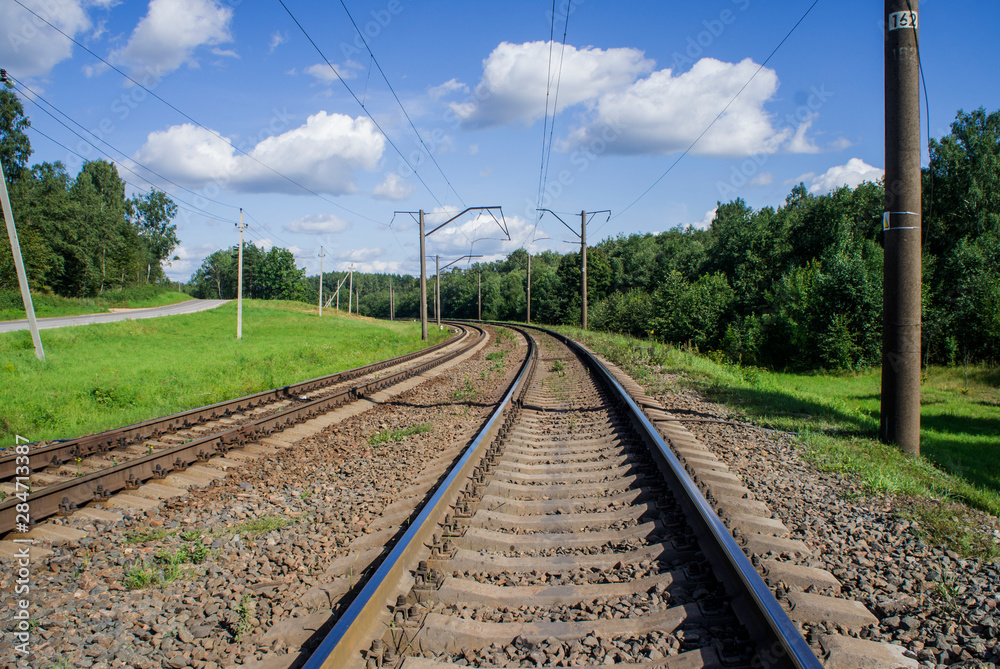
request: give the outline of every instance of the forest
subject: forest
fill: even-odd
[[[811,194],[802,183],[792,189],[782,205],[754,210],[741,199],[720,204],[708,229],[673,229],[657,234],[620,235],[588,247],[588,326],[718,352],[741,364],[798,369],[859,369],[881,364],[883,184],[868,182],[822,195]],[[162,268],[179,242],[172,221],[177,206],[160,190],[129,198],[114,166],[104,161],[87,162],[74,178],[57,162],[26,167],[32,151],[23,130],[30,124],[13,93],[0,89],[0,157],[10,188],[32,288],[67,296],[91,296],[110,289],[165,281]],[[1000,362],[1000,112],[959,111],[948,135],[929,143],[930,162],[923,172],[923,350],[925,363]],[[481,305],[484,320],[526,320],[528,253],[520,248],[505,259],[453,268],[441,275],[441,309],[446,318],[476,318]],[[531,257],[531,320],[544,325],[580,323],[580,254],[549,251]],[[244,248],[244,296],[263,299],[317,301],[320,276],[307,277],[288,249],[250,246]],[[418,318],[418,281],[414,276],[354,273],[351,309],[365,316],[389,317],[390,285],[395,294],[395,317]],[[199,298],[234,298],[237,290],[237,247],[211,253],[183,289]],[[0,244],[0,291],[17,288],[9,248]],[[333,296],[345,273],[333,271],[322,276],[324,296]],[[434,277],[428,280],[428,310],[433,318]],[[340,308],[348,309],[347,283],[340,290]]]

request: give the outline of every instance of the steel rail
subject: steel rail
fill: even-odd
[[[371,631],[377,627],[379,619],[410,574],[410,570],[420,552],[425,550],[444,515],[454,503],[462,486],[466,483],[472,470],[478,465],[489,445],[498,434],[506,434],[514,414],[508,411],[506,422],[501,426],[500,419],[508,408],[521,403],[537,361],[537,347],[533,339],[521,331],[528,343],[528,354],[517,376],[467,448],[461,454],[434,492],[384,559],[369,577],[357,595],[342,613],[306,663],[303,669],[343,669],[357,659],[364,643],[370,639]]]
[[[151,479],[161,479],[175,471],[182,471],[192,464],[226,454],[230,449],[264,437],[274,432],[335,408],[349,401],[359,399],[419,374],[461,355],[476,346],[485,336],[485,330],[474,325],[479,334],[471,343],[438,357],[380,379],[376,379],[230,429],[210,435],[77,478],[51,485],[30,493],[28,500],[31,506],[31,519],[33,524],[39,520],[60,513],[70,513],[74,508],[93,501],[103,501],[118,491],[133,489]],[[23,502],[15,495],[0,504],[0,534],[17,529],[17,506]]]
[[[651,446],[664,474],[674,482],[680,503],[686,507],[688,519],[707,541],[701,541],[703,550],[723,579],[735,600],[733,606],[741,620],[755,636],[758,651],[769,658],[768,667],[793,667],[797,669],[822,669],[822,665],[763,580],[672,450],[638,405],[604,365],[586,348],[560,333],[534,326],[519,326],[535,329],[555,337],[577,352],[605,381],[622,402],[636,426]],[[731,590],[738,584],[738,592]]]
[[[246,396],[145,421],[128,426],[45,445],[30,450],[28,467],[33,471],[49,466],[59,466],[77,459],[106,453],[113,449],[155,437],[171,430],[189,428],[204,421],[222,417],[272,402],[292,398],[338,383],[347,381],[433,353],[461,339],[464,334],[449,337],[433,346],[390,359]],[[14,449],[10,448],[10,454],[0,456],[0,480],[12,479],[23,462],[18,462]]]

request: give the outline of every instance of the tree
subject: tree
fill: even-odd
[[[128,200],[126,209],[129,220],[148,249],[148,266],[156,268],[155,279],[162,275],[162,263],[170,258],[171,254],[179,243],[176,233],[176,226],[171,223],[177,211],[177,205],[163,192],[152,188],[150,193],[140,196],[134,196]]]
[[[9,82],[5,87],[0,88],[0,164],[7,180],[11,183],[18,181],[25,166],[30,158],[32,152],[29,140],[25,132],[30,125],[30,121],[24,114],[23,107],[17,95],[10,90],[11,86]]]

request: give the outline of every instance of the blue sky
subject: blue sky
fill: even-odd
[[[821,0],[762,70],[761,65],[813,1],[709,0],[698,2],[558,0],[553,21],[552,1],[422,2],[415,0],[344,0],[393,90],[385,82],[340,2],[284,1],[356,95],[350,94],[277,0],[132,0],[0,0],[0,64],[15,78],[32,123],[33,162],[62,160],[74,175],[82,160],[43,134],[90,159],[111,156],[132,188],[165,189],[178,203],[179,259],[166,269],[171,279],[186,280],[209,252],[236,244],[239,207],[246,209],[249,241],[292,248],[300,266],[317,273],[319,246],[326,248],[325,271],[342,270],[353,262],[359,270],[417,273],[417,226],[394,210],[427,210],[430,224],[468,206],[502,205],[511,243],[489,217],[462,218],[429,238],[427,252],[449,260],[471,252],[495,259],[518,248],[570,250],[571,233],[548,214],[539,222],[532,212],[539,201],[573,224],[581,210],[612,210],[612,217],[594,217],[587,235],[592,244],[607,236],[708,224],[717,202],[742,197],[755,207],[778,205],[800,180],[815,193],[881,176],[883,164],[883,71],[881,2]],[[1000,109],[995,29],[1000,23],[1000,5],[992,0],[952,3],[924,0],[920,7],[921,46],[930,102],[930,132],[935,138],[947,133],[958,109]],[[20,2],[168,102],[158,100],[32,15]],[[668,175],[651,187],[731,101],[730,108]],[[89,143],[67,130],[41,108],[101,136],[106,145],[76,127]],[[538,198],[547,128],[552,133],[543,196]]]

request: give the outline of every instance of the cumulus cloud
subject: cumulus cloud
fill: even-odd
[[[272,169],[313,190],[331,194],[355,193],[354,175],[358,169],[373,170],[382,156],[386,140],[368,118],[321,112],[309,117],[306,124],[282,134],[264,139],[249,151],[250,157],[237,153],[232,143],[203,128],[188,124],[172,126],[166,130],[151,133],[134,158],[171,178],[193,185],[204,185],[207,181],[240,192],[304,193],[302,189],[275,173]]]
[[[831,167],[827,172],[813,179],[808,191],[814,194],[824,194],[829,193],[843,186],[854,188],[867,181],[877,181],[885,175],[883,170],[867,164],[860,158],[852,158],[844,165]]]
[[[381,200],[392,200],[396,201],[403,200],[412,195],[415,189],[412,185],[405,182],[401,176],[394,172],[389,172],[382,183],[375,187],[373,191],[373,198]]]
[[[667,154],[687,149],[736,95],[760,66],[749,59],[734,64],[704,57],[688,71],[675,76],[671,69],[657,71],[622,90],[609,92],[601,96],[587,122],[571,131],[568,140],[561,145],[564,150],[598,147],[603,151],[619,154]],[[777,93],[778,77],[774,70],[765,67],[732,103],[726,112],[701,139],[691,152],[696,154],[715,156],[739,156],[776,152],[792,135],[791,129],[777,130],[764,106]]]
[[[62,35],[15,2],[2,2],[0,6],[0,24],[3,28],[3,35],[0,39],[0,63],[15,77],[45,76],[58,63],[71,57],[73,45]],[[73,37],[92,28],[92,23],[84,8],[85,3],[80,0],[23,0],[26,6],[65,33]]]
[[[230,29],[233,10],[213,0],[151,0],[146,14],[136,27],[125,46],[111,54],[111,61],[129,66],[133,71],[142,70],[164,73],[175,70],[186,64],[193,67],[197,66],[195,51],[202,46],[215,46],[233,41]]]
[[[353,263],[355,272],[368,273],[374,273],[387,274],[385,273],[397,274],[402,272],[402,263],[398,261],[385,261],[377,260],[377,261]],[[334,271],[346,272],[351,269],[352,261],[341,261],[336,263]],[[346,284],[344,288],[345,294],[342,299],[346,308]]]
[[[550,42],[537,41],[519,44],[503,42],[483,61],[483,74],[472,100],[449,104],[452,111],[465,125],[473,127],[489,127],[519,122],[529,124],[543,117],[546,109],[547,69]],[[579,48],[567,45],[563,56],[559,93],[559,107],[563,109],[594,98],[605,92],[628,86],[637,76],[652,71],[654,64],[637,49],[627,48],[602,49],[591,47]],[[553,72],[557,67],[557,58],[562,46],[556,44],[553,54]]]
[[[283,229],[290,232],[314,235],[334,234],[344,231],[348,226],[347,222],[332,214],[318,214],[307,216],[284,224]]]
[[[436,101],[452,93],[457,92],[467,93],[469,89],[467,85],[453,78],[448,81],[440,85],[428,88],[428,94],[431,99]]]

